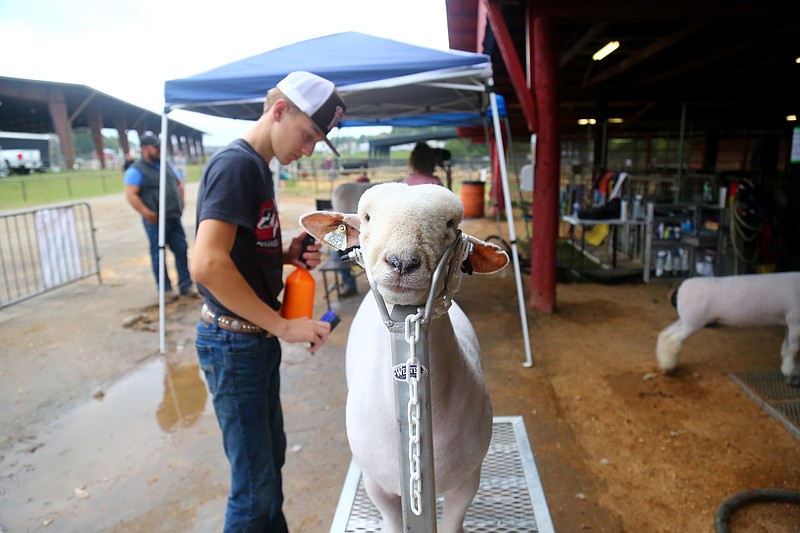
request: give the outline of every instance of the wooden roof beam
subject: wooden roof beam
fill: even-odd
[[[730,46],[723,49],[714,54],[704,55],[691,62],[685,63],[675,68],[660,73],[643,80],[642,84],[650,84],[660,82],[678,76],[686,74],[694,70],[700,69],[734,55],[756,47],[763,46],[797,30],[800,25],[797,21],[793,21],[789,23],[776,28],[767,36],[760,34],[743,42],[735,43]]]
[[[637,64],[646,60],[699,31],[707,25],[707,23],[698,21],[692,21],[676,32],[644,48],[638,53],[631,56],[611,67],[604,70],[590,79],[585,86],[592,86],[624,72]]]
[[[570,61],[576,57],[578,53],[585,49],[592,40],[608,27],[608,22],[596,22],[574,43],[572,47],[562,55],[561,62],[562,67],[566,66]]]

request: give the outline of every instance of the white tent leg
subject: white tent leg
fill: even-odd
[[[512,256],[514,267],[519,308],[526,359],[522,366],[533,367],[524,295],[522,284],[514,223],[513,208],[510,197],[507,168],[505,160],[503,143],[496,97],[496,93],[493,90],[490,94],[490,99],[495,136],[502,180],[502,184],[507,220],[509,227],[509,234],[512,251]],[[490,86],[493,86],[493,80],[490,80]]]
[[[160,142],[161,146],[160,159],[159,190],[159,208],[158,221],[159,227],[158,234],[159,256],[159,348],[162,354],[166,352],[165,339],[165,278],[166,266],[165,242],[166,190],[167,148],[168,128],[167,110],[162,113]]]

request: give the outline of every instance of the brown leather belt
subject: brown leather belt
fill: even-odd
[[[201,310],[201,319],[212,325],[215,323],[222,329],[241,333],[254,334],[264,334],[268,337],[272,337],[273,334],[254,324],[241,318],[222,315],[217,315],[208,308],[204,303]]]

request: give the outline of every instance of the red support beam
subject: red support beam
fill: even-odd
[[[554,312],[556,299],[556,263],[559,210],[559,180],[560,172],[559,85],[560,51],[557,19],[534,17],[529,14],[529,25],[532,29],[531,35],[533,55],[533,87],[538,109],[538,121],[539,129],[537,134],[533,205],[532,210],[534,223],[532,229],[531,256],[531,293],[530,304],[533,309],[545,312]]]
[[[115,117],[114,121],[118,136],[121,148],[125,157],[127,157],[130,152],[130,147],[127,135],[127,125],[124,117]]]
[[[72,170],[75,160],[75,156],[74,147],[71,134],[71,124],[68,117],[68,111],[66,101],[63,92],[59,91],[52,91],[46,99],[54,129],[59,138],[65,162],[66,168]]]
[[[493,141],[494,137],[494,133],[493,128],[490,128],[491,137],[492,141],[488,143],[492,174],[490,186],[490,198],[492,206],[492,216],[502,215],[505,211],[505,204],[502,186],[502,178],[500,166],[500,161],[496,143]],[[505,146],[505,137],[503,134],[503,141]]]
[[[103,120],[101,109],[93,107],[88,112],[88,120],[92,139],[101,169],[105,169],[106,165],[104,149],[104,143],[102,134]]]
[[[524,69],[517,54],[509,31],[502,13],[501,4],[496,0],[485,0],[484,4],[487,10],[488,20],[493,32],[516,95],[520,103],[529,131],[533,132],[537,131],[537,106],[529,87]]]

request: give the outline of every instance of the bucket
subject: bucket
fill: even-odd
[[[484,192],[485,182],[477,181],[464,181],[461,187],[461,199],[464,209],[464,218],[480,218],[484,216],[484,209],[485,197]]]

